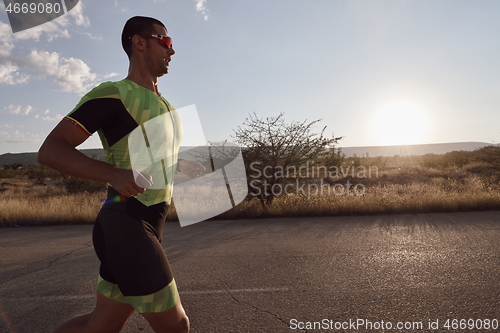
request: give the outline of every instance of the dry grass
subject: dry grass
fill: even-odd
[[[0,218],[0,225],[4,226],[23,225],[79,224],[82,223],[93,223],[105,197],[105,192],[95,193],[90,195],[86,193],[68,193],[64,187],[56,186],[48,186],[34,185],[30,182],[24,179],[9,178],[0,180],[3,189],[0,195],[0,205],[1,209]]]
[[[325,189],[322,195],[312,195],[308,198],[303,195],[278,196],[270,207],[264,208],[255,200],[241,204],[233,210],[224,213],[221,217],[226,218],[251,218],[274,217],[311,216],[379,214],[406,213],[452,212],[461,211],[496,210],[500,208],[500,189],[477,176],[469,176],[468,178],[459,180],[436,178],[417,183],[400,184],[390,182],[367,185],[364,195],[335,195]]]
[[[500,210],[500,172],[486,165],[479,163],[471,163],[461,167],[451,167],[436,169],[423,167],[409,159],[391,164],[385,162],[377,177],[367,178],[333,179],[331,185],[325,185],[323,193],[309,196],[301,194],[283,195],[276,197],[272,205],[264,208],[258,200],[244,201],[232,209],[216,217],[218,219],[308,216],[405,213],[452,212],[461,211]],[[0,226],[93,223],[106,195],[104,191],[93,193],[69,193],[64,187],[35,185],[33,180],[29,180],[25,175],[0,179]],[[342,195],[328,194],[328,187],[336,183],[345,185],[348,181],[352,184],[363,184],[366,189],[364,195]],[[175,208],[168,213],[168,220],[177,221]]]
[[[486,164],[478,162],[472,162],[462,167],[452,166],[437,168],[422,167],[417,158],[394,158],[391,163],[384,162],[384,167],[379,169],[378,175],[370,178],[353,178],[333,179],[330,185],[324,185],[323,194],[317,195],[284,195],[276,197],[272,205],[264,208],[255,200],[248,202],[243,202],[234,209],[223,214],[218,218],[251,218],[274,217],[352,215],[406,213],[453,212],[462,211],[500,210],[500,171]],[[337,183],[345,185],[349,181],[351,185],[362,184],[365,188],[364,194],[357,196],[351,190],[351,194],[337,195],[333,194],[332,186]]]

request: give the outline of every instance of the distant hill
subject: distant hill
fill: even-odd
[[[431,153],[436,154],[444,154],[451,151],[471,151],[486,146],[492,145],[492,144],[481,142],[463,142],[461,143],[450,143],[430,144],[412,145],[390,146],[376,146],[354,147],[341,147],[342,151],[346,156],[351,157],[355,154],[361,157],[367,154],[371,157],[401,155],[399,156],[423,155]],[[7,153],[0,155],[0,165],[23,164],[37,164],[37,153]],[[80,151],[90,157],[102,160],[104,160],[104,154],[102,149],[84,149]]]
[[[358,156],[366,156],[367,153],[369,157],[385,156],[393,156],[397,155],[404,156],[416,156],[428,154],[444,154],[453,151],[472,151],[485,146],[489,146],[494,144],[481,142],[461,142],[457,143],[447,143],[431,144],[409,145],[379,146],[351,147],[341,147],[343,152],[346,156],[351,157],[355,154]]]
[[[25,165],[30,164],[39,164],[37,161],[37,153],[8,153],[0,155],[0,165],[4,165],[21,164]],[[86,155],[93,158],[97,159],[104,160],[104,154],[102,149],[84,149],[79,151],[83,152]]]

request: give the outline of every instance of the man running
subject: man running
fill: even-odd
[[[101,264],[98,278],[96,307],[93,312],[70,319],[56,329],[54,333],[85,332],[119,332],[134,311],[138,311],[149,323],[155,332],[189,332],[189,322],[180,300],[175,281],[166,256],[160,244],[163,226],[171,199],[173,178],[176,169],[192,178],[196,177],[204,171],[200,163],[184,160],[177,163],[177,155],[182,135],[182,127],[177,111],[158,93],[157,78],[168,73],[168,66],[175,52],[164,24],[153,18],[136,16],[128,20],[122,32],[122,45],[130,60],[128,77],[121,81],[103,83],[85,95],[75,108],[49,134],[38,153],[38,162],[72,176],[108,182],[108,197],[97,217],[93,232],[93,243]],[[130,132],[147,121],[165,114],[164,132],[166,157],[150,167],[146,174],[160,174],[166,186],[149,188],[148,176],[132,171],[128,137]],[[74,149],[97,130],[104,148],[106,162],[94,160]]]

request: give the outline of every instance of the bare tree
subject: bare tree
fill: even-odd
[[[334,146],[342,137],[327,138],[324,134],[326,126],[319,133],[313,133],[314,126],[321,120],[285,123],[284,113],[280,113],[277,117],[260,118],[254,113],[244,120],[243,126],[239,126],[234,135],[236,142],[242,147],[249,187],[250,198],[258,197],[263,207],[272,204],[277,191],[272,190],[288,178],[290,169],[306,165],[307,161],[338,161]]]
[[[486,146],[476,150],[475,152],[476,152],[478,159],[484,162],[497,169],[500,169],[500,146],[496,145],[492,145],[490,146]]]

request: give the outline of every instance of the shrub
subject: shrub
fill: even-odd
[[[484,162],[489,164],[490,165],[495,168],[500,169],[500,146],[487,146],[479,149],[475,151],[476,153],[477,159]]]
[[[29,180],[34,180],[36,184],[44,184],[47,177],[47,169],[42,166],[38,166],[28,165],[25,170],[25,174],[27,175]]]
[[[85,192],[92,193],[106,190],[107,185],[103,182],[85,179],[74,177],[69,177],[65,180],[66,186],[66,190],[70,193],[78,193]]]
[[[0,178],[12,178],[16,177],[19,173],[19,171],[9,168],[3,168],[5,169],[0,169]]]

